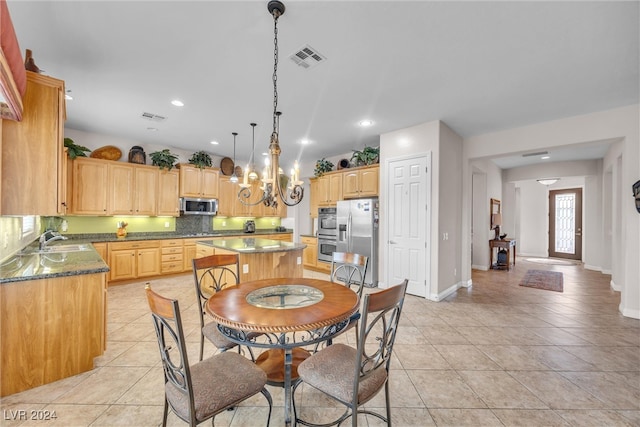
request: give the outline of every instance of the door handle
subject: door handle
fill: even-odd
[[[398,243],[392,240],[389,240],[389,244],[396,244]]]
[[[575,233],[575,236],[581,236],[581,233]]]

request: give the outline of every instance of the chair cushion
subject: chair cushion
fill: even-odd
[[[298,366],[298,374],[303,381],[319,390],[344,402],[352,402],[353,388],[355,379],[357,350],[344,344],[338,343],[327,347],[308,358]],[[358,403],[366,402],[378,392],[385,383],[388,374],[383,365],[361,381],[358,393]]]
[[[221,350],[227,350],[236,346],[237,345],[228,339],[219,331],[217,322],[211,322],[202,327],[202,333],[209,341],[213,343],[215,347]]]
[[[191,366],[191,372],[196,420],[202,421],[220,412],[226,408],[237,404],[243,400],[261,391],[267,380],[265,372],[249,360],[234,352],[225,352],[211,357]],[[181,418],[189,420],[189,397],[168,381],[165,385],[166,397],[174,410]]]

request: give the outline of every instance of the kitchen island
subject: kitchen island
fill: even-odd
[[[239,254],[240,274],[240,282],[270,278],[303,277],[302,253],[306,245],[284,241],[259,238],[239,238],[202,240],[196,242],[198,255],[227,254]]]

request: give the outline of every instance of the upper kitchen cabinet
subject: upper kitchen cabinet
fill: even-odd
[[[122,162],[110,162],[108,166],[109,168],[109,177],[108,182],[112,187],[109,193],[108,213],[112,215],[156,215],[157,210],[158,176],[159,169],[154,166],[148,166],[134,165]]]
[[[342,194],[345,199],[353,198],[372,197],[378,196],[379,169],[379,165],[373,165],[343,172],[343,181]]]
[[[158,172],[157,213],[158,216],[179,216],[179,174],[177,170],[172,170],[168,171],[163,169]]]
[[[180,197],[218,198],[218,177],[219,173],[217,169],[205,167],[201,168],[188,164],[179,164],[180,185],[180,189],[179,193]]]
[[[317,202],[319,206],[335,206],[339,200],[342,200],[343,180],[343,173],[335,172],[333,173],[328,173],[316,179],[315,188],[317,192]]]
[[[64,81],[27,71],[27,86],[23,101],[24,108],[22,121],[4,120],[2,126],[1,213],[3,215],[62,215],[66,213],[67,197],[66,183],[67,171],[66,154],[63,141],[64,122],[66,118],[64,92]]]
[[[71,162],[69,185],[70,183],[71,203],[69,207],[69,213],[83,215],[108,215],[108,199],[110,188],[108,184],[109,173],[108,162],[102,160],[90,158],[77,158]]]

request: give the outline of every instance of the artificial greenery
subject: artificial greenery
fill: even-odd
[[[321,158],[323,159],[316,161],[316,163],[314,171],[314,175],[317,177],[323,176],[322,175],[327,172],[332,171],[334,164],[330,161],[325,159],[325,158]]]
[[[212,160],[210,155],[204,151],[195,152],[189,160],[189,163],[194,165],[199,168],[210,167],[212,166]]]
[[[75,144],[71,138],[65,137],[64,140],[64,146],[69,150],[67,151],[69,159],[74,159],[77,157],[87,157],[86,152],[92,151],[88,148],[80,145]]]
[[[356,166],[369,165],[377,163],[379,160],[379,147],[371,147],[365,146],[363,150],[353,150],[353,154],[351,160],[352,163]]]
[[[152,161],[152,165],[157,166],[161,169],[165,168],[170,171],[174,166],[178,158],[175,154],[171,153],[169,149],[162,149],[164,150],[154,152],[150,154],[151,159]]]

